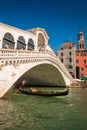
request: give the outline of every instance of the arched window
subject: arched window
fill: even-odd
[[[26,49],[30,50],[34,50],[34,42],[31,37],[28,41],[28,48]]]
[[[80,45],[80,50],[81,48],[81,43]]]
[[[38,39],[38,46],[44,46],[45,45],[45,41],[44,36],[40,33],[39,32]]]
[[[2,48],[6,48],[9,49],[7,48],[14,49],[14,44],[15,46],[14,41],[14,39],[12,35],[10,33],[6,33],[3,38],[3,41]]]
[[[19,36],[17,42],[17,49],[21,49],[25,50],[26,48],[25,40],[23,36]]]

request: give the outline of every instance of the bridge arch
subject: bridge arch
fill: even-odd
[[[9,49],[7,48],[14,49],[15,45],[14,38],[12,34],[8,32],[6,34],[5,32],[3,39],[2,48]]]
[[[26,48],[25,40],[23,36],[19,36],[17,42],[17,49],[21,49],[25,50]]]
[[[41,64],[34,66],[23,74],[18,80],[17,84],[20,84],[22,80],[26,79],[25,80],[28,82],[26,83],[32,86],[34,85],[39,86],[54,86],[65,87],[66,85],[66,84],[62,75],[58,69],[59,68],[57,68],[53,65],[49,63],[41,63]]]
[[[46,81],[48,76],[50,76],[50,73],[51,73],[51,79],[50,80],[51,82],[49,82],[49,80],[48,80],[48,84],[47,84],[47,81],[46,82],[44,81],[44,83],[46,83],[45,85],[47,84],[47,85],[52,85],[53,86],[54,85],[54,86],[69,86],[71,81],[69,81],[69,79],[67,77],[66,78],[64,73],[63,74],[59,66],[54,63],[52,63],[52,61],[48,61],[48,60],[46,60],[43,62],[43,61],[38,61],[38,62],[36,61],[36,62],[34,61],[32,61],[28,63],[31,64],[30,66],[26,64],[25,65],[23,65],[23,67],[22,67],[22,72],[21,69],[19,71],[18,73],[20,73],[20,75],[19,78],[14,83],[17,81],[21,82],[23,79],[27,79],[27,81],[31,79],[28,79],[28,76],[30,77],[32,75],[31,72],[33,72],[34,73],[34,70],[36,70],[38,68],[38,69],[41,72],[41,75],[38,74],[38,73],[36,73],[36,77],[32,77],[32,78],[37,78],[37,79],[40,79],[42,77],[43,78],[43,75],[46,75],[44,76],[45,77]],[[46,71],[50,70],[49,72],[43,74],[42,72],[46,72]],[[53,73],[53,71],[51,69],[54,69],[55,73]],[[45,70],[43,66],[45,66],[46,69],[46,71]],[[40,83],[43,82],[43,80],[42,79]],[[35,79],[30,80],[33,81],[34,80],[35,81]],[[33,65],[32,62],[35,62]],[[55,78],[54,78],[56,76],[57,78],[56,78],[56,81]],[[31,83],[29,82],[30,85]],[[42,69],[41,67],[43,67]],[[55,81],[53,81],[54,79]],[[54,82],[52,83],[52,81]],[[21,71],[21,74],[20,71]],[[27,67],[27,66],[29,66]],[[49,69],[49,68],[51,68]],[[40,76],[38,77],[38,76]],[[25,67],[24,67],[25,66]],[[54,76],[54,77],[53,77]],[[34,85],[35,85],[35,84]]]
[[[38,36],[38,46],[40,47],[44,47],[45,45],[45,39],[42,33],[39,33]]]
[[[34,42],[32,38],[29,38],[28,43],[27,47],[28,45],[27,50],[34,50]]]

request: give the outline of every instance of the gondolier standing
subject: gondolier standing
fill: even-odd
[[[23,89],[24,85],[26,84],[26,80],[24,80],[20,83],[22,84],[18,87],[21,89]]]

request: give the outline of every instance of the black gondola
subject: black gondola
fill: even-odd
[[[33,92],[27,90],[19,89],[19,91],[27,95],[32,95],[45,96],[49,97],[52,96],[63,96],[68,95],[69,92],[68,87],[66,90],[57,92],[52,91],[50,92],[39,91]]]

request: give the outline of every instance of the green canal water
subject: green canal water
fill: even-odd
[[[10,90],[4,97],[3,99],[0,99],[0,130],[87,130],[87,90],[80,88],[72,88],[69,90],[69,94],[67,96],[53,97],[42,97],[38,96],[24,95],[18,92],[19,93],[15,93],[16,90],[14,89]],[[55,90],[58,88],[54,88]]]

